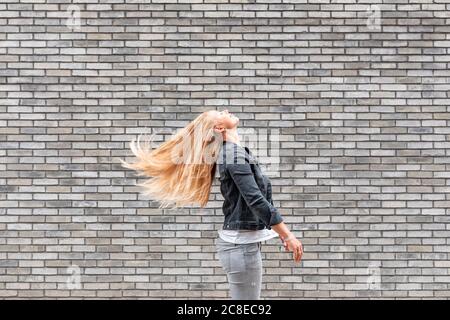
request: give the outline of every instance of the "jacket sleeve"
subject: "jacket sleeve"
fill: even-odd
[[[268,229],[271,229],[271,226],[278,224],[284,220],[278,210],[264,197],[259,188],[254,177],[249,161],[241,151],[238,151],[235,162],[226,164],[226,167],[230,175],[240,192],[251,212],[257,217],[262,220]]]

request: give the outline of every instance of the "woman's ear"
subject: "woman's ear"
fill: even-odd
[[[225,128],[221,126],[214,126],[214,131],[218,133],[223,133],[225,130]]]

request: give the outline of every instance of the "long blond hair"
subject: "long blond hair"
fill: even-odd
[[[150,178],[137,186],[143,187],[143,194],[150,196],[152,200],[160,201],[160,208],[179,207],[191,204],[198,204],[202,207],[207,205],[216,169],[216,162],[223,140],[222,134],[214,130],[215,120],[207,110],[201,114],[169,139],[152,151],[149,141],[145,141],[144,146],[141,145],[141,135],[138,136],[137,140],[133,139],[130,143],[130,149],[137,159],[135,163],[128,163],[120,159],[124,167],[137,171],[137,176],[144,176]]]

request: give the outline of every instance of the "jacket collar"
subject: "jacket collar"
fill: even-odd
[[[224,144],[228,143],[229,144],[236,145],[237,147],[245,149],[247,152],[247,153],[251,154],[251,152],[249,148],[245,146],[242,146],[231,141],[224,140],[223,143]]]
[[[236,146],[238,148],[244,149],[247,153],[249,155],[249,159],[253,162],[259,164],[258,160],[256,159],[250,150],[247,146],[243,146],[235,143],[231,141],[227,141],[225,139],[223,142],[223,146],[228,145],[232,146]]]

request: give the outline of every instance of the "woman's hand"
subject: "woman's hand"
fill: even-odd
[[[286,251],[292,251],[293,255],[294,261],[299,262],[300,262],[303,254],[303,248],[302,244],[295,236],[291,234],[287,239],[283,238],[280,234],[280,239],[282,240],[284,247]]]
[[[295,236],[292,232],[290,232],[288,228],[284,222],[280,222],[279,224],[273,225],[271,227],[274,231],[278,233],[281,240],[282,241],[286,251],[292,251],[294,259],[296,262],[300,262],[303,254],[303,248],[301,243]]]

